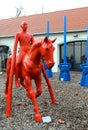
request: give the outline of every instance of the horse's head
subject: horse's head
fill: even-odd
[[[47,37],[45,37],[43,41],[42,47],[41,50],[42,55],[46,63],[47,68],[52,68],[54,65],[54,60],[53,56],[55,48],[54,49],[53,43],[55,42],[56,38],[53,40],[51,40]]]

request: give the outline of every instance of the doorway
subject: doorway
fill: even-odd
[[[6,65],[7,59],[10,54],[10,48],[8,46],[2,45],[0,47],[0,71],[5,70],[6,69]]]

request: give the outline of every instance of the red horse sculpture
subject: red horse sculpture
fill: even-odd
[[[44,37],[46,38],[41,38],[35,41],[25,55],[22,60],[22,62],[20,66],[19,73],[20,84],[26,89],[26,93],[27,97],[31,99],[33,103],[34,107],[35,114],[34,119],[36,121],[40,122],[42,121],[42,117],[39,111],[39,110],[36,98],[41,95],[42,91],[41,84],[42,80],[41,75],[41,73],[42,71],[45,78],[48,85],[48,88],[50,93],[51,99],[53,104],[56,104],[56,100],[55,100],[52,88],[49,80],[44,69],[43,64],[41,58],[42,56],[46,62],[47,69],[48,68],[52,68],[54,64],[53,54],[55,47],[54,49],[53,43],[54,43],[56,39],[52,40],[48,39],[50,38]],[[9,75],[11,75],[11,71],[10,71],[11,66],[12,56],[10,56],[7,61],[7,77],[6,81],[5,96],[7,100],[6,111],[6,116],[9,117],[10,115],[11,108],[12,96],[12,86],[13,78]],[[36,92],[33,90],[32,81],[31,82],[32,78],[35,82],[36,86]],[[15,69],[14,72],[13,74],[15,74]]]

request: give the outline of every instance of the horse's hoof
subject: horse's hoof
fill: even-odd
[[[34,120],[38,122],[42,122],[42,116],[40,114],[36,114],[34,117]]]
[[[55,99],[54,101],[53,99],[52,104],[56,104],[57,106],[58,103]]]

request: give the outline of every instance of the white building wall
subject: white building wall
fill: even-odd
[[[14,37],[7,37],[5,38],[0,38],[0,46],[3,45],[9,46],[9,47],[11,50],[11,55],[13,52],[14,41]],[[18,45],[18,50],[19,48],[19,43]]]
[[[15,37],[8,37],[6,38],[0,38],[0,46],[3,45],[9,46],[10,50],[11,48],[11,53],[13,50],[14,38]]]

